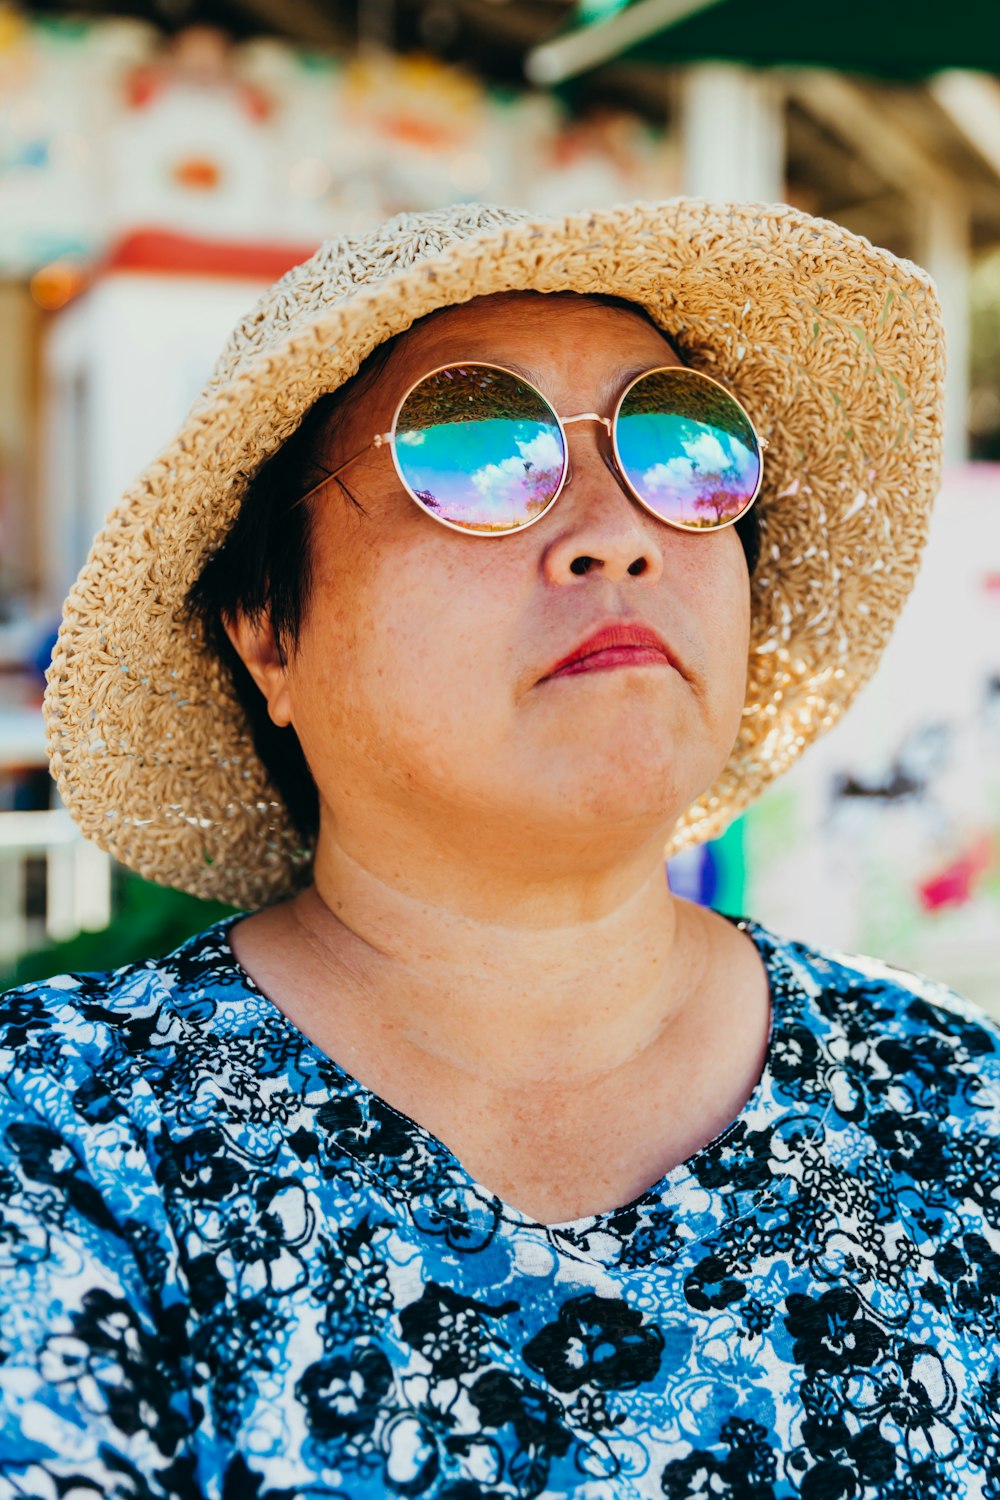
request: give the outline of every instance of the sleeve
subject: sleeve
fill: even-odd
[[[162,1200],[127,1112],[95,1069],[95,1027],[73,1012],[71,1023],[83,1036],[66,1036],[66,996],[40,986],[14,992],[0,1000],[0,1500],[30,1496],[34,1500],[84,1500],[88,1496],[128,1500],[196,1500],[195,1411],[184,1377],[184,1303],[170,1295],[168,1262],[155,1226]]]

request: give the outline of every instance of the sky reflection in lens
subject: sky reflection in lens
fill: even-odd
[[[449,367],[424,378],[405,401],[396,423],[395,460],[407,484],[430,511],[455,525],[474,531],[512,530],[528,524],[549,504],[561,481],[565,459],[562,436],[553,413],[538,393],[512,373],[477,365]]]
[[[654,511],[667,520],[690,527],[716,526],[737,519],[757,491],[762,459],[751,423],[734,398],[710,381],[689,370],[656,371],[643,378],[627,393],[619,414],[617,440],[622,467],[632,485]]]

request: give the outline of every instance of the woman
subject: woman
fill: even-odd
[[[942,332],[924,273],[796,211],[675,202],[552,221],[466,206],[328,244],[271,290],[238,331],[183,431],[112,514],[68,603],[47,697],[53,766],[67,803],[87,832],[144,874],[245,908],[162,960],[14,991],[4,1010],[6,1250],[12,1299],[2,1318],[3,1480],[11,1493],[209,1496],[991,1496],[1000,1482],[998,1031],[940,987],[867,960],[837,959],[677,900],[664,880],[663,853],[713,835],[840,714],[872,669],[913,579],[938,470]]]

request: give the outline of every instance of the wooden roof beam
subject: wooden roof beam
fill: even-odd
[[[966,70],[953,69],[938,74],[929,82],[929,92],[962,136],[1000,179],[1000,84],[989,75]]]
[[[528,53],[524,62],[524,73],[533,84],[552,85],[618,58],[629,49],[694,14],[718,4],[720,0],[633,0],[632,4],[612,14],[608,19],[578,26],[537,46]]]
[[[354,40],[345,25],[335,20],[335,8],[318,0],[238,0],[239,8],[277,34],[316,48],[340,48]]]
[[[822,70],[781,70],[788,92],[804,110],[852,148],[861,159],[869,163],[886,183],[910,195],[932,194],[951,199],[958,189],[954,178],[941,169],[936,161],[895,124],[889,113],[874,103],[866,93],[847,77]]]

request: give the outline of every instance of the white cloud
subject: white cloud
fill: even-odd
[[[518,452],[526,462],[537,468],[544,469],[561,469],[563,457],[561,442],[557,434],[549,428],[543,428],[528,442],[517,442]]]
[[[526,478],[534,471],[559,470],[562,464],[562,449],[558,436],[549,429],[542,429],[530,440],[517,442],[518,456],[505,459],[499,463],[484,465],[470,475],[470,481],[479,494],[491,505],[515,504],[523,498]]]
[[[520,497],[523,489],[526,470],[523,462],[520,458],[512,457],[502,461],[498,464],[488,464],[473,472],[470,476],[471,483],[483,498],[492,504],[512,501]]]
[[[642,476],[642,487],[651,497],[667,491],[683,498],[700,495],[704,476],[728,472],[747,480],[754,461],[751,452],[728,434],[718,436],[713,433],[704,432],[686,445],[683,454],[651,466]]]
[[[698,492],[698,475],[685,458],[674,458],[667,462],[659,462],[643,473],[641,481],[642,492],[652,498],[664,493],[678,495],[686,497],[691,491]]]

